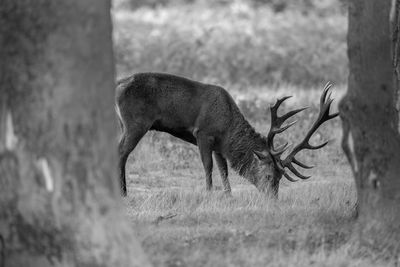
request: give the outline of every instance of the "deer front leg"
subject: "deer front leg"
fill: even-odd
[[[203,165],[205,171],[206,179],[206,190],[208,191],[212,190],[212,170],[213,166],[212,155],[212,148],[211,150],[213,138],[211,137],[198,135],[197,137],[197,141],[200,152],[200,154]]]
[[[218,166],[220,174],[224,189],[224,192],[229,193],[227,194],[231,193],[231,187],[228,178],[228,168],[226,159],[219,153],[215,152],[214,151],[214,156]]]
[[[145,134],[148,128],[136,126],[138,127],[134,129],[128,129],[123,135],[119,143],[119,162],[120,180],[120,184],[121,188],[122,196],[127,196],[126,179],[126,173],[125,171],[126,167],[126,163],[129,155],[133,150],[136,146],[140,140]]]

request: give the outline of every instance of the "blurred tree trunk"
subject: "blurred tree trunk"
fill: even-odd
[[[392,44],[390,23],[391,1],[361,0],[352,0],[349,5],[348,55],[349,57],[350,71],[347,94],[342,100],[339,107],[343,124],[343,135],[342,146],[351,165],[356,183],[358,198],[358,214],[360,239],[363,243],[375,248],[385,249],[385,253],[399,249],[400,225],[400,138],[397,128],[398,115],[395,107],[396,103],[397,87],[393,69],[391,48]]]
[[[73,0],[69,1],[31,0],[20,1],[4,0],[0,6],[0,200],[0,266],[28,266],[32,267],[61,266],[149,266],[124,214],[117,184],[115,120],[113,110],[114,88],[114,71],[111,33],[110,2],[106,0]]]
[[[398,113],[400,109],[399,89],[400,83],[400,13],[400,0],[392,0],[392,4],[390,17],[391,23],[392,46],[392,51],[393,65],[395,73],[396,81],[395,79],[396,95],[396,108]],[[400,125],[398,120],[398,131],[400,131]]]

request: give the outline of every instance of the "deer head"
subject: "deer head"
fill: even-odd
[[[282,146],[275,148],[274,143],[274,137],[278,134],[286,130],[297,122],[297,120],[282,126],[287,119],[302,111],[307,108],[296,109],[278,117],[278,109],[281,104],[292,96],[287,96],[277,100],[275,104],[270,107],[271,115],[271,126],[267,138],[267,146],[264,151],[254,151],[255,157],[254,167],[250,175],[253,177],[252,181],[260,191],[266,191],[270,192],[275,196],[277,196],[280,180],[283,176],[291,182],[298,181],[288,174],[288,170],[300,179],[307,179],[311,177],[303,175],[292,165],[295,164],[302,168],[308,169],[313,168],[296,159],[296,155],[301,151],[306,149],[311,150],[316,150],[326,146],[329,142],[325,142],[319,145],[310,145],[310,138],[323,123],[334,118],[340,114],[337,113],[333,114],[329,114],[331,105],[334,100],[330,98],[331,94],[329,91],[332,85],[329,81],[325,86],[320,99],[320,105],[318,117],[302,141],[294,147],[292,151],[282,160],[281,155],[289,148],[288,143],[282,145]]]

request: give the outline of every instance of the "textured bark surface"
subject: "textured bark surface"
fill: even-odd
[[[397,129],[398,115],[396,109],[396,84],[392,62],[391,48],[392,44],[390,19],[391,1],[359,0],[351,0],[349,7],[348,53],[350,64],[350,74],[347,94],[342,100],[339,106],[344,129],[343,148],[351,164],[356,183],[358,198],[358,206],[361,240],[377,248],[386,248],[389,252],[399,248],[398,238],[400,233],[400,167],[400,138]]]
[[[124,214],[117,184],[116,149],[116,128],[113,109],[114,89],[114,71],[111,35],[110,2],[106,0],[66,1],[38,0],[27,0],[23,1],[5,0],[0,6],[0,160],[0,266],[148,266],[143,253]]]
[[[400,83],[400,0],[392,0],[391,10],[390,15],[391,28],[392,44],[392,56],[393,64],[395,75],[395,80],[396,96],[395,94],[397,112],[400,111],[399,87]],[[397,118],[398,130],[400,132],[399,118]]]

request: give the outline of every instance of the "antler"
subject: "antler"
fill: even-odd
[[[285,126],[281,127],[284,121],[301,111],[305,109],[305,108],[298,109],[291,111],[284,115],[279,117],[277,114],[278,107],[287,99],[291,97],[290,96],[279,99],[274,106],[271,107],[271,127],[267,137],[267,142],[269,150],[274,160],[276,165],[286,178],[294,183],[296,180],[286,173],[285,168],[287,168],[295,175],[302,179],[307,179],[311,176],[305,176],[300,173],[294,168],[293,163],[303,168],[307,169],[312,168],[312,166],[308,166],[302,163],[295,158],[296,154],[304,149],[315,150],[324,147],[328,142],[315,146],[311,145],[309,142],[310,138],[323,123],[334,118],[340,114],[337,113],[333,114],[329,114],[330,107],[332,103],[333,99],[330,98],[331,93],[328,93],[333,84],[329,82],[325,85],[320,101],[320,109],[318,118],[307,133],[305,137],[291,152],[283,161],[279,158],[287,148],[288,142],[277,149],[274,149],[273,143],[273,139],[277,133],[281,133],[298,121],[295,121],[290,123]]]
[[[276,149],[274,147],[273,140],[276,134],[281,133],[296,123],[298,121],[294,121],[282,127],[282,124],[288,119],[298,113],[302,111],[307,108],[297,109],[289,112],[281,116],[278,116],[277,112],[280,105],[286,100],[293,96],[287,96],[277,100],[277,101],[274,105],[270,107],[271,115],[271,125],[270,130],[267,137],[267,143],[269,151],[275,161],[276,164],[281,171],[284,172],[284,168],[281,164],[280,156],[284,153],[288,147],[288,143],[285,144]]]

